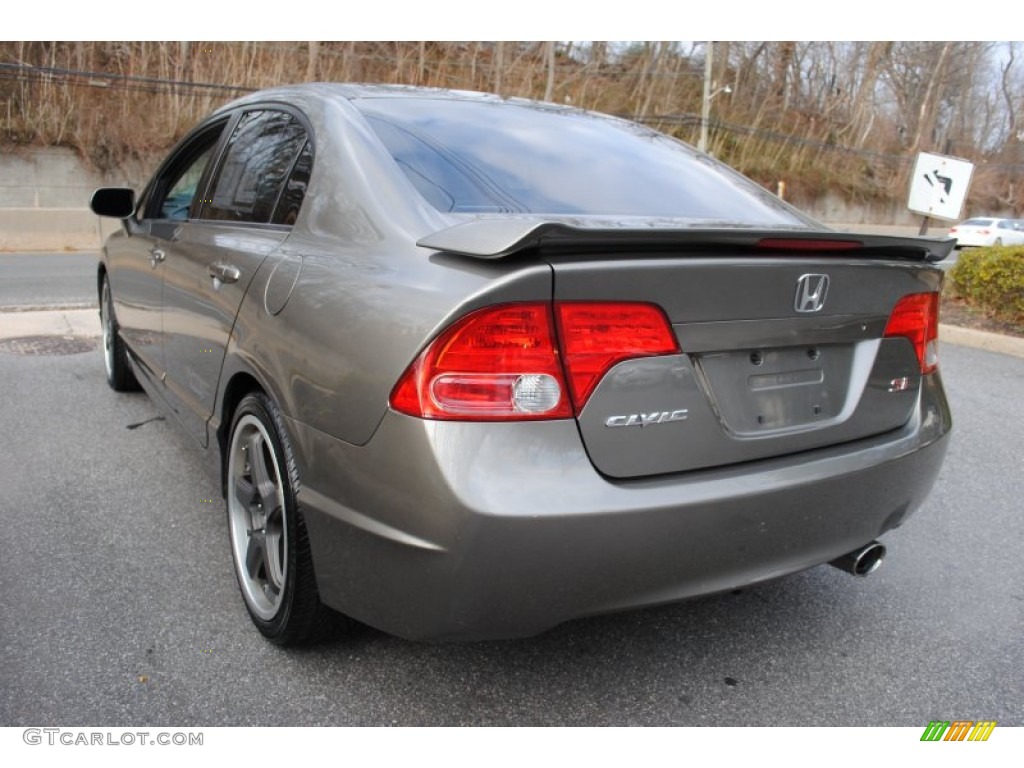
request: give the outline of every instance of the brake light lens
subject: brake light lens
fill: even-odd
[[[816,252],[829,251],[845,251],[861,249],[864,245],[862,241],[856,240],[827,239],[797,239],[775,238],[762,238],[757,243],[757,247],[763,249],[797,251],[812,251]]]
[[[546,303],[500,305],[478,310],[460,319],[434,340],[409,367],[392,392],[391,407],[403,413],[429,419],[486,420],[509,420],[570,417],[572,413],[554,338],[550,304]]]
[[[926,374],[935,371],[938,366],[938,322],[939,294],[935,292],[909,294],[900,299],[892,311],[884,333],[885,337],[906,337],[912,342],[919,362],[921,373]]]
[[[629,302],[557,302],[555,310],[570,390],[577,414],[581,411],[600,380],[614,365],[628,359],[677,353],[681,351],[668,319],[660,308],[652,304]]]
[[[462,318],[436,337],[407,369],[391,393],[390,407],[405,414],[428,419],[474,421],[530,420],[568,418],[580,412],[599,381],[612,366],[624,360],[644,356],[679,353],[679,347],[665,314],[656,305],[628,302],[541,302],[499,305],[478,310]]]

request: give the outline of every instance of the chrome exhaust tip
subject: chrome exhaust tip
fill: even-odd
[[[856,576],[865,577],[877,569],[880,565],[886,554],[885,546],[876,541],[872,542],[848,553],[830,562],[832,566]]]

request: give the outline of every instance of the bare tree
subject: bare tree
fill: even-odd
[[[553,97],[553,92],[555,76],[555,45],[554,41],[549,41],[545,43],[545,56],[547,71],[547,76],[544,97],[544,101],[551,101]]]
[[[308,44],[308,54],[305,78],[308,83],[316,80],[317,67],[320,43],[316,41],[310,41]]]
[[[1000,66],[1000,90],[1005,102],[1007,113],[1007,141],[1018,141],[1017,135],[1016,120],[1015,100],[1011,92],[1010,74],[1015,60],[1016,43],[1008,43],[1008,50],[1009,57],[1004,66]]]

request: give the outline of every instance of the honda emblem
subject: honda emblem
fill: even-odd
[[[794,309],[801,313],[813,313],[821,310],[824,306],[829,280],[828,276],[823,274],[805,274],[798,279],[794,304]]]

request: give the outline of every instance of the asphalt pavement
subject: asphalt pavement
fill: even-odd
[[[97,252],[66,252],[62,253],[0,253],[0,311],[12,308],[88,307],[97,305],[96,271],[98,256]]]
[[[503,725],[814,725],[923,727],[932,719],[996,719],[1001,726],[1024,725],[1024,567],[1019,424],[1024,423],[1024,360],[969,347],[943,346],[942,369],[954,410],[955,430],[944,470],[926,505],[900,529],[882,537],[890,555],[876,574],[861,580],[826,566],[754,588],[666,607],[575,621],[535,638],[514,642],[434,645],[408,642],[368,630],[309,649],[283,650],[266,643],[250,625],[232,575],[222,503],[188,436],[160,416],[145,395],[115,395],[105,384],[97,338],[86,353],[34,355],[0,351],[0,391],[7,393],[0,417],[0,513],[3,554],[0,567],[0,725]]]
[[[941,365],[954,411],[955,429],[944,470],[928,502],[905,526],[883,537],[890,555],[877,573],[863,580],[824,566],[770,584],[672,606],[571,622],[536,638],[516,642],[432,645],[407,642],[368,629],[309,649],[281,650],[264,642],[248,621],[232,572],[222,502],[189,437],[159,415],[145,395],[117,395],[105,386],[93,287],[95,254],[30,255],[27,267],[11,255],[0,256],[0,435],[0,726],[49,724],[84,725],[903,725],[923,728],[931,719],[996,719],[1001,726],[1024,725],[1024,560],[1018,554],[1022,538],[1020,425],[1023,421],[1024,341],[943,327]],[[50,311],[24,311],[38,301]]]

